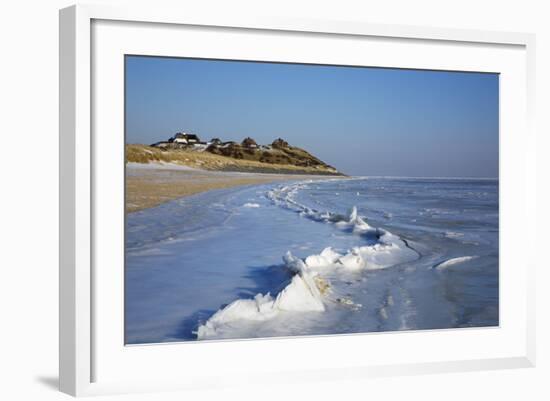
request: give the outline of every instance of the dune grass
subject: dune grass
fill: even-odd
[[[268,163],[257,160],[237,159],[204,151],[203,152],[181,149],[162,150],[154,147],[138,144],[128,144],[126,147],[126,162],[145,163],[158,162],[171,163],[205,170],[218,171],[253,172],[283,174],[303,174],[326,175],[343,175],[333,168],[320,165],[316,166],[299,166],[288,164],[284,164],[285,159],[281,159],[281,163]]]

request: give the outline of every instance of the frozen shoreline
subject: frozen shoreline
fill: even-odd
[[[295,317],[292,313],[325,312],[328,303],[334,303],[355,310],[363,307],[351,297],[342,295],[338,289],[350,274],[354,275],[363,271],[382,269],[417,259],[421,256],[397,236],[383,229],[372,227],[358,215],[357,208],[353,207],[348,216],[314,210],[294,200],[295,193],[303,186],[299,183],[269,191],[267,196],[275,205],[296,212],[301,216],[316,222],[334,225],[337,229],[362,239],[358,245],[341,254],[335,251],[332,247],[328,247],[318,254],[312,254],[303,259],[295,257],[289,250],[283,257],[284,268],[293,274],[291,280],[277,295],[257,293],[253,298],[239,299],[220,309],[203,324],[199,325],[196,333],[198,340],[203,340],[235,337],[235,332],[251,338],[255,329],[253,323],[280,319],[281,314],[284,319],[300,319],[301,314]]]
[[[312,179],[327,179],[326,175],[315,176],[311,175],[281,174],[266,173],[232,172],[203,170],[196,168],[170,163],[151,163],[147,164],[137,163],[126,163],[126,211],[129,213],[157,206],[168,201],[211,190],[229,188],[245,185],[260,184],[281,181]]]
[[[324,177],[320,180],[290,180],[276,182],[207,191],[188,196],[127,216],[126,241],[126,341],[130,344],[219,339],[347,333],[498,325],[498,217],[496,205],[498,189],[493,183],[479,180],[474,182],[451,180],[429,183],[412,179],[341,179]],[[182,171],[195,177],[203,172]]]

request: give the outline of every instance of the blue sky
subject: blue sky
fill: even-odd
[[[323,160],[350,175],[478,177],[498,177],[498,75],[492,74],[308,65],[126,56],[126,143],[152,143],[167,139],[178,131],[192,131],[203,139],[218,138],[239,141],[248,136],[263,144],[270,143],[280,136],[292,145],[304,148]]]

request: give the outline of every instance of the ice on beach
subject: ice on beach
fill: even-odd
[[[463,263],[470,260],[477,258],[477,256],[464,256],[460,257],[457,257],[449,259],[445,261],[434,266],[437,269],[441,270],[457,264]]]
[[[446,231],[444,234],[445,237],[450,238],[457,239],[455,238],[460,238],[464,236],[464,234],[450,231]]]
[[[327,247],[319,254],[310,255],[305,258],[305,263],[308,267],[313,268],[318,267],[322,267],[335,264],[342,256],[342,255],[334,251],[331,247]]]
[[[281,182],[211,191],[168,202],[160,206],[128,215],[126,233],[125,310],[127,343],[135,344],[177,341],[348,333],[498,324],[498,182],[383,179],[326,179]],[[460,211],[446,214],[444,219],[435,219],[428,213],[422,217],[417,212],[430,208]],[[468,210],[464,205],[459,196],[468,196]],[[453,280],[455,274],[460,274],[460,280]],[[477,193],[491,193],[482,198]]]
[[[257,203],[253,203],[249,202],[243,205],[243,207],[248,208],[259,208],[260,206],[261,205]]]
[[[200,340],[227,337],[236,326],[240,332],[252,321],[263,321],[277,318],[281,312],[322,312],[326,310],[327,295],[331,293],[329,281],[324,275],[329,272],[333,278],[337,271],[358,272],[368,268],[377,269],[418,257],[415,252],[405,247],[398,237],[384,230],[376,244],[360,247],[354,247],[342,255],[329,247],[322,250],[320,254],[312,254],[303,259],[297,258],[289,251],[283,256],[284,266],[294,274],[289,284],[273,299],[270,293],[257,295],[252,299],[239,299],[219,310],[205,323],[199,326],[196,337]],[[332,216],[307,210],[307,215],[316,219],[320,216],[326,216],[325,222],[332,225],[335,220],[338,228],[353,228],[352,232],[361,234],[375,230],[358,215],[357,207],[353,207],[347,219],[340,217],[336,219]],[[362,306],[347,298],[336,298],[336,302],[349,307],[358,308]],[[294,207],[298,203],[290,201]],[[377,253],[385,255],[381,257]]]
[[[355,270],[363,270],[366,266],[366,262],[360,253],[359,248],[354,248],[348,253],[344,256],[338,259],[338,262],[344,267],[348,269]]]
[[[197,332],[197,339],[207,339],[226,336],[236,325],[241,330],[251,321],[262,321],[275,318],[282,312],[323,312],[325,308],[318,283],[315,279],[316,273],[309,271],[303,262],[288,253],[285,257],[286,264],[296,272],[287,286],[274,299],[270,293],[264,294],[258,294],[252,299],[240,299],[233,302],[224,308],[218,311],[204,324],[199,326]]]

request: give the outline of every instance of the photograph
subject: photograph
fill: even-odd
[[[499,73],[388,68],[375,66],[308,64],[283,62],[124,55],[124,158],[125,180],[124,299],[124,341],[126,345],[307,336],[364,334],[404,331],[499,327]]]

